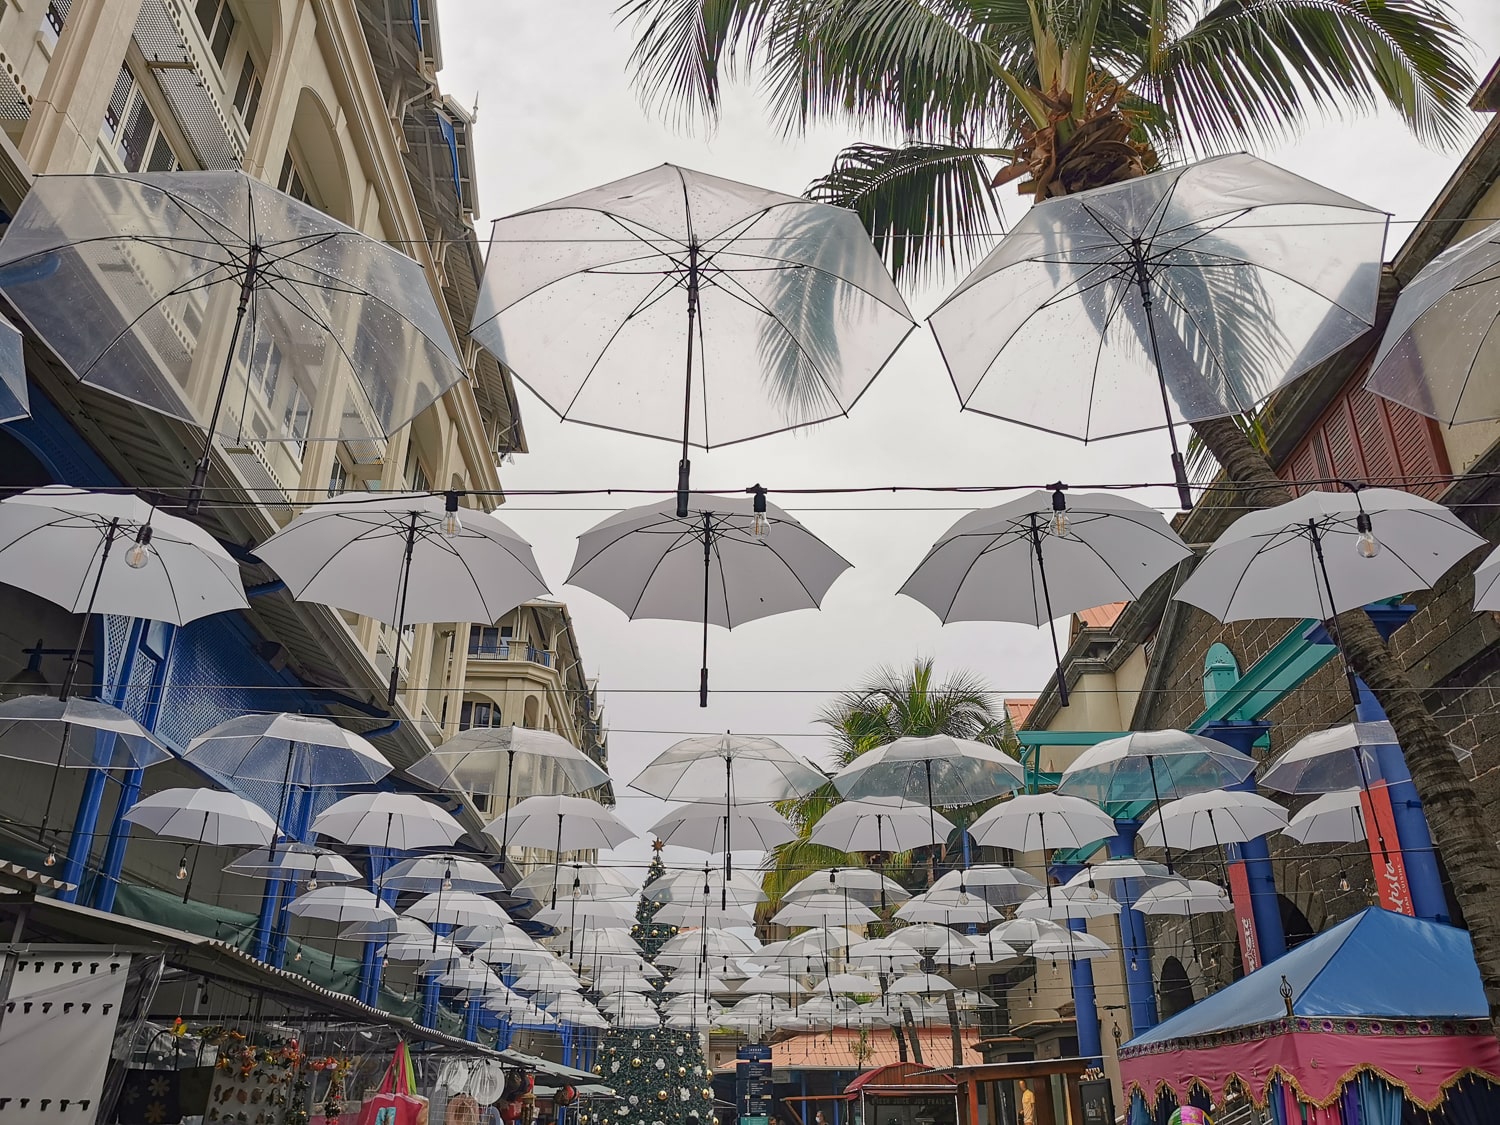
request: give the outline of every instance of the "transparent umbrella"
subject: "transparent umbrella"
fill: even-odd
[[[152,794],[137,801],[123,816],[123,821],[143,827],[159,836],[188,840],[176,875],[184,881],[183,901],[187,903],[199,851],[204,844],[223,846],[270,844],[278,827],[260,807],[235,795],[208,788],[172,788]],[[192,854],[192,868],[188,864],[190,850]]]
[[[487,268],[471,332],[563,419],[681,443],[678,515],[686,515],[690,446],[711,448],[843,416],[913,327],[909,312],[855,213],[666,164],[499,220],[493,227]]]
[[[0,316],[0,422],[11,422],[30,417],[29,393],[27,385],[22,335],[9,320]]]
[[[664,844],[713,853],[724,851],[730,838],[737,839],[743,847],[766,851],[796,838],[796,833],[785,818],[768,805],[740,804],[728,810],[718,803],[692,802],[669,811],[646,830],[650,835]]]
[[[221,368],[189,499],[195,504],[206,481],[213,442],[383,439],[403,426],[466,376],[427,278],[417,261],[238,170],[126,174],[54,175],[38,180],[13,218],[0,247],[0,288],[24,320],[59,355],[78,380],[195,425],[204,424],[186,391],[195,367]],[[221,354],[199,357],[200,341],[219,347],[217,335],[183,328],[206,323],[215,308],[236,309],[231,335]],[[316,411],[323,388],[343,388],[344,409]]]
[[[1385,231],[1384,214],[1247,154],[1218,157],[1043,202],[1032,208],[929,319],[964,408],[1086,441],[1250,412],[1271,393],[1369,330],[1374,325]],[[1185,466],[1172,434],[1173,467],[1183,508],[1192,506]],[[1021,377],[1041,371],[1059,373],[1052,378]]]

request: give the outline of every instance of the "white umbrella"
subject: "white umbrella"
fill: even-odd
[[[740,985],[736,991],[742,995],[762,995],[783,997],[804,995],[808,990],[797,975],[788,973],[766,972],[751,977]]]
[[[618,512],[582,534],[567,582],[596,594],[635,618],[702,622],[702,663],[700,671],[699,706],[708,706],[708,629],[711,624],[729,629],[753,620],[797,610],[818,608],[828,589],[851,564],[789,514],[766,500],[762,489],[753,499],[697,494]]]
[[[1500,612],[1500,548],[1485,557],[1474,573],[1475,596],[1474,609],[1480,612]]]
[[[1083,884],[1076,886],[1066,886],[1050,889],[1050,893],[1037,892],[1016,907],[1016,917],[1031,917],[1059,920],[1084,919],[1118,914],[1121,905],[1118,901],[1095,888]]]
[[[350,493],[310,506],[257,548],[255,553],[277,573],[296,599],[328,605],[395,626],[397,650],[392,662],[388,703],[394,703],[400,674],[402,633],[406,624],[455,621],[492,622],[524,602],[548,591],[529,544],[494,517],[476,511],[466,521],[459,516],[459,492],[449,492],[445,496]]]
[[[1063,885],[1070,889],[1080,887],[1107,887],[1118,882],[1133,880],[1149,885],[1165,881],[1178,881],[1178,877],[1165,865],[1132,857],[1126,857],[1107,860],[1085,866]]]
[[[351,922],[371,922],[396,918],[393,908],[368,891],[346,885],[322,887],[307,891],[291,900],[287,907],[288,912],[296,916],[329,921],[341,926]],[[339,938],[335,937],[330,952],[330,967],[335,963]]]
[[[634,838],[636,834],[602,804],[586,798],[563,795],[536,795],[525,799],[485,826],[485,830],[494,838],[496,825],[509,832],[508,843],[550,850],[554,856],[554,881],[550,902],[554,909],[557,905],[557,879],[566,838],[568,851],[609,849]]]
[[[1389,488],[1370,488],[1344,493],[1314,490],[1284,504],[1240,516],[1220,537],[1173,597],[1199,607],[1224,623],[1254,618],[1301,617],[1328,621],[1337,644],[1335,615],[1382,599],[1428,588],[1461,559],[1485,542],[1444,506],[1411,493]],[[1353,673],[1345,663],[1350,692],[1358,697]]]
[[[1344,843],[1354,842],[1367,839],[1362,804],[1363,789],[1352,788],[1323,794],[1310,802],[1291,817],[1282,833],[1305,844]]]
[[[460,957],[437,958],[424,963],[419,970],[420,974],[433,976],[439,985],[463,989],[485,990],[498,986],[502,983],[488,966],[470,957]]]
[[[990,935],[1016,948],[1027,948],[1043,937],[1066,931],[1062,926],[1045,918],[1033,917],[1017,917],[999,924],[990,931]]]
[[[122,817],[123,821],[140,826],[157,835],[187,840],[194,844],[192,871],[188,865],[189,848],[185,848],[178,870],[178,878],[184,880],[183,902],[187,902],[200,845],[229,846],[269,844],[276,834],[276,824],[258,805],[232,794],[206,788],[174,788],[161,791],[137,801]]]
[[[725,891],[729,902],[744,905],[765,901],[767,896],[759,880],[738,871],[726,878],[722,871],[705,868],[701,870],[683,870],[669,873],[649,883],[641,893],[647,900],[656,902],[701,903],[720,898]]]
[[[942,925],[930,923],[916,923],[894,930],[889,936],[894,942],[924,951],[932,951],[945,948],[959,936],[956,932]]]
[[[1055,793],[1019,795],[992,808],[975,820],[968,830],[980,846],[1005,847],[1021,853],[1042,852],[1044,864],[1049,848],[1080,849],[1117,834],[1113,818],[1096,806],[1080,798]],[[1051,895],[1050,883],[1045,890]]]
[[[443,924],[462,926],[491,922],[502,923],[510,921],[509,915],[492,899],[471,892],[457,891],[445,892],[440,890],[423,896],[401,912],[404,916],[417,919],[430,925]]]
[[[746,959],[759,964],[768,964],[778,959],[821,958],[832,952],[852,946],[859,940],[850,930],[842,927],[814,927],[783,941],[767,944]]]
[[[360,872],[344,857],[328,849],[293,841],[284,841],[277,848],[263,847],[243,854],[224,868],[226,872],[254,878],[283,878],[306,883],[308,890],[316,889],[320,882],[332,883],[347,882],[361,878]]]
[[[909,850],[929,843],[934,829],[945,839],[956,829],[952,823],[923,804],[890,797],[870,797],[859,800],[846,800],[834,805],[817,822],[810,837],[811,842],[846,853],[863,852],[889,853]]]
[[[930,995],[955,991],[957,987],[940,975],[928,973],[917,973],[903,976],[890,983],[886,991],[890,995]]]
[[[809,895],[787,903],[771,918],[774,923],[790,926],[827,926],[832,920],[845,925],[863,925],[879,920],[879,916],[869,907],[847,895],[831,892],[824,892]]]
[[[342,940],[389,942],[398,939],[409,939],[418,938],[429,942],[433,932],[426,924],[414,919],[401,916],[394,916],[367,921],[355,922],[341,930],[337,936]]]
[[[1106,942],[1090,934],[1059,928],[1056,932],[1044,934],[1031,944],[1027,954],[1037,959],[1055,962],[1062,961],[1093,960],[1110,955],[1114,951]]]
[[[962,516],[933,546],[899,591],[931,609],[942,621],[1010,621],[1047,626],[1057,618],[1105,604],[1137,599],[1163,572],[1192,554],[1158,511],[1110,492],[1075,494],[1069,503],[1062,485]],[[1056,631],[1049,628],[1056,666],[1059,704],[1069,706]]]
[[[426,963],[436,958],[459,959],[462,955],[461,949],[447,938],[437,935],[424,925],[424,934],[399,934],[392,936],[380,950],[380,956],[393,961]],[[347,935],[346,931],[340,934],[341,938]],[[415,923],[416,919],[406,919]]]
[[[356,794],[338,801],[328,807],[313,820],[311,827],[314,833],[330,836],[352,846],[381,847],[397,851],[452,846],[464,833],[464,829],[446,810],[414,794],[377,792]]]
[[[1198,880],[1176,880],[1155,885],[1141,895],[1134,908],[1146,915],[1178,915],[1183,916],[1208,913],[1222,913],[1235,909],[1232,900],[1217,883]]]
[[[517,770],[534,779],[543,765],[549,775],[557,778],[560,792],[577,793],[609,783],[609,773],[560,735],[550,731],[512,726],[476,727],[461,731],[414,764],[407,772],[416,779],[443,790],[494,796],[504,793],[501,809],[509,811]],[[507,822],[502,814],[501,850],[502,855],[508,842]],[[532,779],[529,796],[541,792],[541,787]],[[504,785],[499,782],[499,770],[504,769]]]
[[[912,896],[900,885],[877,870],[857,867],[836,867],[814,871],[782,894],[783,902],[795,901],[820,893],[837,893],[870,906],[879,905],[882,910],[891,902],[903,902]],[[925,815],[923,820],[924,840],[927,830]]]
[[[95,492],[59,485],[28,490],[0,501],[0,581],[32,592],[83,618],[59,697],[69,699],[92,614],[105,613],[183,625],[205,616],[248,607],[237,563],[207,531],[186,520],[161,512],[136,496]]]
[[[549,899],[555,890],[563,895],[597,899],[634,899],[641,893],[638,882],[617,869],[576,861],[562,863],[555,874],[551,867],[538,868],[521,878],[512,889],[514,894],[539,902]]]
[[[1163,805],[1142,823],[1138,839],[1149,846],[1169,845],[1184,850],[1189,850],[1243,843],[1285,828],[1289,818],[1284,808],[1269,799],[1253,793],[1220,791],[1193,795]]]
[[[720,957],[748,956],[754,954],[760,947],[756,940],[722,928],[710,928],[687,933],[677,934],[667,939],[659,949],[658,956],[689,952],[696,955],[701,951],[709,956]]]
[[[947,948],[934,954],[935,960],[951,968],[974,967],[981,965],[996,965],[1019,959],[1020,953],[1006,942],[989,933],[965,938],[966,948]]]
[[[731,903],[724,907],[717,903],[691,904],[674,902],[663,905],[652,919],[658,923],[682,926],[723,927],[754,926],[753,911],[749,908]]]
[[[994,922],[1001,915],[981,897],[957,890],[946,890],[935,888],[914,897],[896,909],[895,916],[900,920],[913,923],[931,922],[947,924]]]
[[[433,854],[409,858],[387,868],[378,879],[380,888],[401,891],[428,892],[460,890],[486,895],[506,893],[505,885],[493,871],[475,859],[453,854]]]
[[[768,805],[739,804],[728,810],[722,804],[694,802],[671,810],[651,825],[647,832],[662,843],[710,853],[725,851],[728,840],[733,839],[743,847],[766,851],[795,839],[797,834],[786,819]]]
[[[635,924],[636,916],[635,905],[623,900],[599,900],[573,899],[558,907],[539,910],[532,919],[538,923],[560,929],[598,931],[617,929],[629,929]]]
[[[992,906],[1012,905],[1026,898],[1033,892],[1044,888],[1041,881],[1022,869],[998,864],[979,864],[946,872],[935,881],[932,891],[954,891],[979,897]]]

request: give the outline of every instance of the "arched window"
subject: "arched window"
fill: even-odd
[[[1167,1019],[1192,1005],[1195,999],[1187,973],[1181,961],[1175,957],[1168,957],[1163,964],[1160,975],[1159,986],[1160,990],[1159,1005],[1162,1021]]]

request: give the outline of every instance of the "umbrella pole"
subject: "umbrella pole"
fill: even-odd
[[[1161,804],[1158,782],[1154,766],[1154,756],[1147,755],[1148,769],[1150,773],[1155,801],[1159,812]],[[1173,873],[1173,863],[1170,845],[1165,829],[1165,825],[1163,821],[1163,842],[1166,858],[1166,863],[1169,873]]]
[[[732,757],[726,757],[726,800],[724,882],[721,888],[721,910],[727,910],[727,890],[732,872],[731,827],[730,823],[732,816]]]
[[[1030,535],[1039,575],[1047,618],[1047,626],[1053,649],[1057,675],[1057,689],[1059,706],[1066,708],[1069,704],[1067,686],[1056,633],[1041,543],[1041,538],[1036,513],[1029,513],[1030,527]]]
[[[1366,798],[1370,795],[1370,784],[1362,752],[1363,747],[1357,744],[1355,752],[1360,774],[1362,787]],[[1387,862],[1387,850],[1383,835],[1383,830],[1380,825],[1378,817],[1371,816],[1371,820],[1375,823],[1378,845],[1380,849],[1382,863]]]
[[[70,697],[80,662],[82,649],[94,611],[94,606],[107,562],[115,539],[119,531],[119,518],[112,518],[106,528],[101,554],[83,619],[59,694],[59,702],[66,702]]]
[[[554,870],[551,903],[551,908],[555,910],[557,899],[557,884],[559,872],[564,816],[559,812],[558,817],[558,828],[556,848],[554,852]]]
[[[1174,428],[1169,395],[1161,365],[1148,270],[1138,238],[1135,242],[1135,275],[1145,314],[1152,357],[1158,378],[1158,382],[1166,419],[1171,448],[1171,458],[1180,505],[1183,511],[1192,510],[1193,503],[1183,457],[1179,449]]]
[[[700,708],[706,708],[708,704],[708,640],[712,547],[711,513],[705,512],[703,520],[703,549],[704,571],[702,639],[702,661],[700,671]]]
[[[50,820],[50,815],[54,802],[59,779],[62,772],[71,735],[71,725],[64,722],[57,763],[50,783],[48,800],[44,812],[38,834],[38,845],[44,844]]]
[[[1045,812],[1038,812],[1038,824],[1044,875],[1043,879],[1046,890],[1049,915],[1053,904],[1052,887],[1050,876],[1050,868],[1045,841]]]
[[[933,792],[931,772],[931,759],[924,759],[924,764],[929,813],[929,820],[931,836],[932,859],[929,865],[929,878],[928,887],[932,885],[937,856],[937,846],[935,817],[935,810],[933,806]]]
[[[515,751],[512,746],[508,751],[505,797],[502,818],[502,834],[500,852],[500,857],[503,869],[508,842],[508,822],[515,755]]]
[[[261,246],[252,243],[249,250],[245,273],[242,281],[236,313],[218,389],[199,460],[195,467],[187,499],[186,512],[189,516],[197,515],[211,462],[212,443],[227,390],[240,336],[252,293],[256,284]]]
[[[880,877],[880,895],[881,909],[884,910],[888,908],[887,894],[885,884],[884,869],[885,865],[884,860],[877,860],[877,871]],[[880,815],[877,813],[875,817],[877,826],[877,855],[883,855],[883,840]]]
[[[182,898],[183,903],[188,902],[191,887],[195,877],[199,853],[206,837],[206,829],[210,814],[205,810],[199,839],[192,852],[192,859]]]
[[[286,813],[290,791],[290,778],[297,747],[297,743],[290,743],[288,749],[287,763],[284,773],[276,822],[268,854],[268,860],[275,862],[277,838],[282,830],[282,820]]]
[[[1338,650],[1344,667],[1346,681],[1355,708],[1359,706],[1360,698],[1356,676],[1343,646],[1336,619],[1337,610],[1326,566],[1320,535],[1315,520],[1309,519],[1308,525],[1317,565],[1328,599],[1329,615],[1326,621],[1326,625],[1335,646]]]
[[[694,238],[688,246],[687,313],[688,322],[686,350],[683,434],[678,473],[677,500],[676,516],[680,519],[688,516],[690,485],[690,461],[688,456],[692,394],[692,372],[699,299],[699,284],[698,245]]]
[[[414,511],[410,515],[407,531],[396,626],[396,639],[388,692],[387,707],[394,706],[396,702],[400,669],[399,665],[405,621],[405,615],[418,513]]]

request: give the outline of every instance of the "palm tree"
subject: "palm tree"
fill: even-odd
[[[933,660],[919,658],[908,671],[881,667],[864,684],[833,699],[817,720],[832,732],[835,763],[841,768],[869,750],[907,736],[919,737],[946,734],[999,746],[1006,746],[1007,730],[992,692],[976,676],[960,671],[935,685]],[[763,885],[769,899],[763,910],[773,914],[786,890],[815,868],[837,865],[864,865],[865,858],[812,843],[809,838],[819,819],[840,799],[832,784],[781,807],[798,831],[798,839],[773,849]],[[908,861],[904,855],[894,858],[898,872]]]
[[[851,124],[899,144],[854,144],[810,193],[857,210],[898,278],[933,278],[971,258],[998,219],[994,187],[1010,181],[1040,200],[1119,182],[1171,160],[1290,137],[1315,115],[1386,107],[1400,114],[1423,143],[1451,146],[1466,134],[1465,100],[1475,81],[1466,59],[1469,45],[1446,0],[622,0],[620,12],[638,28],[631,66],[647,102],[682,116],[713,119],[726,77],[757,80],[772,116],[790,133],[824,120]],[[1500,1020],[1500,856],[1476,796],[1421,697],[1364,612],[1352,610],[1336,621],[1346,656],[1380,702],[1397,733],[1474,944],[1493,1019]],[[1193,429],[1248,506],[1272,506],[1292,497],[1236,419],[1196,423]]]

